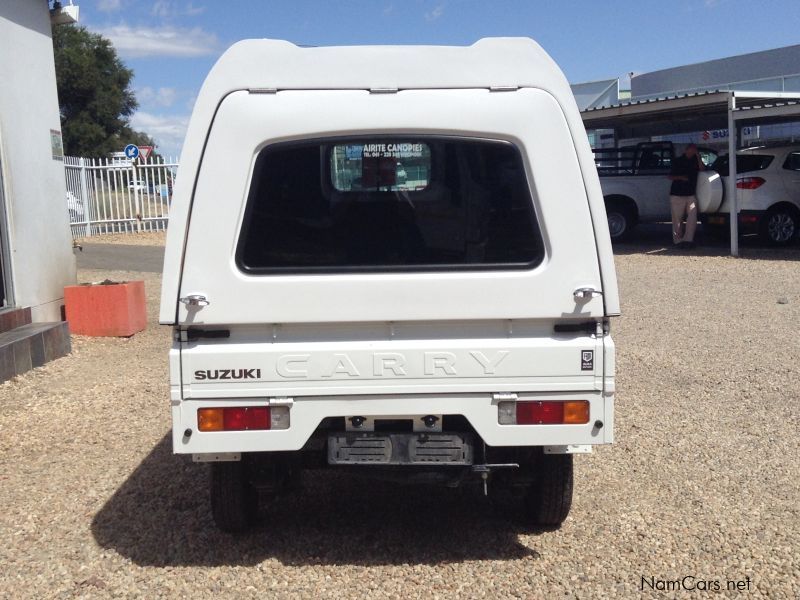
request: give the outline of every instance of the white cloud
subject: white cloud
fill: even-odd
[[[151,14],[161,18],[171,18],[181,16],[195,16],[201,14],[205,11],[205,7],[197,6],[192,2],[181,3],[174,0],[156,0],[151,9]]]
[[[97,30],[101,34],[110,39],[121,55],[129,57],[164,56],[181,57],[196,57],[215,53],[219,45],[219,41],[216,35],[205,31],[198,27],[187,29],[177,28],[169,26],[157,27],[132,27],[124,24]]]
[[[201,14],[205,11],[205,7],[201,6],[195,6],[192,2],[188,2],[184,9],[184,14],[188,16],[195,16]]]
[[[445,8],[445,3],[441,3],[436,6],[430,11],[425,13],[425,19],[430,22],[434,21],[440,18],[444,14]]]
[[[136,95],[140,103],[144,105],[155,105],[163,107],[169,107],[173,105],[176,99],[177,93],[177,89],[170,87],[162,87],[155,89],[149,86],[145,86],[137,90]]]
[[[154,138],[161,154],[167,156],[178,156],[183,143],[189,119],[189,115],[171,115],[155,114],[143,111],[137,111],[131,118],[131,126],[136,130],[144,132]]]
[[[173,3],[166,0],[157,0],[153,5],[151,10],[151,14],[158,17],[165,18],[171,16],[172,6]]]
[[[196,103],[197,99],[197,95],[198,94],[194,93],[188,99],[186,103],[186,107],[189,111],[193,111],[195,103]]]
[[[149,86],[145,86],[136,90],[136,97],[139,102],[144,104],[150,103],[154,100],[155,96],[155,90]]]
[[[117,11],[121,9],[121,0],[97,0],[97,9],[102,12],[113,12]]]

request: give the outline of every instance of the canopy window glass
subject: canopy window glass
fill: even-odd
[[[249,273],[319,272],[487,269],[527,269],[537,266],[545,256],[522,157],[513,143],[450,137],[368,139],[324,139],[267,146],[256,158],[245,217],[237,252],[238,267]]]
[[[333,186],[338,191],[345,192],[368,191],[419,191],[428,188],[431,165],[431,153],[428,144],[417,142],[396,142],[392,143],[372,142],[366,143],[338,144],[333,146],[330,155],[330,168]]]

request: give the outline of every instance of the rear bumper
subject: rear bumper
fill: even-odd
[[[742,210],[739,214],[739,232],[744,234],[751,233],[757,233],[760,221],[766,211],[758,210]],[[729,213],[712,213],[710,214],[701,214],[700,219],[701,223],[706,226],[717,227],[730,227],[729,217]]]
[[[518,400],[588,400],[590,404],[590,417],[588,423],[580,425],[501,425],[498,421],[498,400],[488,393],[472,394],[385,396],[347,396],[303,397],[290,400],[290,427],[283,430],[201,432],[197,430],[197,409],[202,408],[228,406],[264,406],[269,402],[265,399],[248,399],[186,400],[173,402],[173,450],[179,454],[236,453],[274,451],[298,451],[305,445],[324,418],[356,416],[384,418],[400,418],[424,415],[462,415],[467,419],[479,437],[489,446],[519,447],[524,446],[593,445],[613,443],[614,433],[614,398],[612,393],[591,392],[561,393],[519,393]],[[284,406],[287,399],[281,399]]]

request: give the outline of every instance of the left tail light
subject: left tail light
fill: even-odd
[[[202,432],[225,431],[243,431],[281,429],[286,429],[289,425],[288,407],[280,406],[249,406],[247,407],[220,407],[200,408],[197,412],[198,430]]]

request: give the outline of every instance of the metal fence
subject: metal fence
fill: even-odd
[[[138,159],[132,161],[125,159],[94,159],[78,157],[65,157],[64,162],[66,177],[66,200],[73,238],[78,238],[113,233],[131,233],[166,230],[174,183],[178,165],[177,161],[162,158]]]

